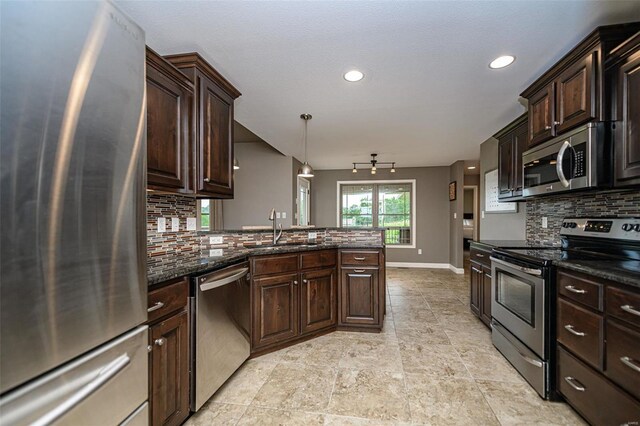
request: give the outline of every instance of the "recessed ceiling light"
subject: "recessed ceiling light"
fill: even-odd
[[[488,66],[492,69],[498,69],[503,68],[511,64],[515,61],[515,56],[506,55],[505,56],[501,56],[493,60]]]
[[[468,166],[467,168],[470,170],[472,170],[476,169],[476,166]]]
[[[364,75],[363,73],[357,70],[353,70],[346,72],[344,75],[344,79],[350,82],[355,82],[359,81],[363,79]]]

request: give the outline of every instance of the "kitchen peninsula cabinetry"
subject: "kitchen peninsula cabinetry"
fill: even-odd
[[[614,147],[614,178],[615,186],[622,187],[632,185],[640,185],[640,99],[638,95],[640,91],[640,34],[639,32],[613,51],[611,57],[607,63],[607,74],[610,82],[613,95],[612,106],[612,119],[615,124],[613,133]]]
[[[189,77],[195,86],[195,94],[192,106],[195,117],[195,155],[194,182],[196,195],[205,198],[233,198],[233,161],[234,157],[233,144],[234,100],[240,96],[240,92],[197,53],[171,55],[164,57]]]
[[[471,282],[470,289],[470,308],[473,313],[480,318],[487,327],[490,327],[491,321],[491,293],[492,285],[491,264],[490,260],[491,252],[482,249],[476,246],[472,246],[470,250],[470,278]]]
[[[322,333],[338,329],[362,329],[381,330],[384,316],[384,266],[384,249],[362,250],[346,250],[326,249],[273,255],[251,257],[252,291],[252,353],[262,353]]]
[[[193,137],[192,132],[192,117],[191,112],[194,90],[193,85],[185,75],[159,55],[147,47],[146,52],[147,122],[147,183],[149,189],[167,192],[188,194],[193,192],[191,167],[193,162],[191,157]]]
[[[181,425],[189,414],[189,322],[187,309],[188,293],[188,279],[180,278],[155,285],[148,295],[148,313],[150,356],[150,382],[149,397],[151,409],[151,426],[157,426]]]
[[[635,23],[599,27],[590,34],[585,39],[538,79],[520,95],[528,101],[528,149],[591,120],[605,121],[608,117],[605,106],[608,93],[604,77],[604,61],[616,46],[640,29],[640,24]]]
[[[498,139],[498,196],[500,200],[516,199],[522,197],[523,181],[523,175],[522,154],[526,149],[528,140],[527,131],[527,114],[523,114],[495,135],[494,138]]]
[[[569,270],[559,269],[557,275],[558,303],[557,333],[558,347],[558,389],[570,405],[592,424],[633,424],[640,419],[640,308],[640,288],[623,285]]]

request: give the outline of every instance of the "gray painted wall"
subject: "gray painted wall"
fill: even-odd
[[[473,214],[474,212],[473,205],[474,197],[473,193],[473,189],[469,188],[464,190],[464,214]]]
[[[498,239],[507,240],[521,240],[525,239],[526,220],[526,212],[525,203],[523,202],[518,205],[518,213],[485,213],[484,218],[480,217],[480,240]],[[480,209],[482,213],[485,208],[485,199],[484,176],[486,172],[498,168],[498,140],[493,137],[481,144],[480,173]]]
[[[354,175],[350,170],[323,170],[317,171],[312,179],[312,195],[311,199],[312,221],[316,226],[336,226],[337,202],[337,182],[359,180],[416,179],[416,249],[388,247],[387,252],[387,262],[449,263],[449,207],[447,187],[449,182],[449,167],[422,167],[420,168],[398,168],[396,174],[391,174],[387,171],[379,170],[378,174],[372,175],[364,170]],[[422,254],[418,256],[418,249],[422,249]]]
[[[463,268],[463,228],[464,198],[464,161],[461,160],[454,163],[449,167],[449,178],[450,182],[456,181],[456,200],[449,202],[449,217],[450,222],[449,240],[449,263],[457,268]]]
[[[233,200],[223,200],[224,229],[241,229],[243,225],[271,225],[268,216],[271,207],[280,212],[286,212],[288,218],[277,220],[285,227],[290,227],[292,223],[293,211],[292,174],[292,157],[283,155],[264,142],[234,144],[235,155],[240,164],[240,170],[235,171],[234,191],[235,195]]]

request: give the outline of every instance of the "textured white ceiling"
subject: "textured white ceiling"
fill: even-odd
[[[120,6],[146,30],[148,45],[162,54],[198,51],[244,94],[236,103],[236,120],[279,150],[303,160],[301,112],[314,115],[309,124],[309,162],[317,169],[348,168],[353,161],[368,161],[370,153],[376,152],[387,161],[396,161],[398,166],[448,165],[459,159],[478,159],[480,143],[525,110],[518,102],[518,94],[597,25],[640,20],[640,1],[519,1],[339,2],[325,1],[265,2],[119,1]],[[517,56],[515,64],[503,70],[490,70],[487,63],[503,53]],[[357,83],[347,83],[341,75],[352,67],[364,71],[365,79]]]

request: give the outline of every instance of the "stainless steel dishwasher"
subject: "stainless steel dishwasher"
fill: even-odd
[[[191,347],[193,355],[191,369],[191,411],[197,411],[243,363],[250,356],[250,287],[248,274],[249,270],[248,261],[192,279],[190,299],[191,317]]]

